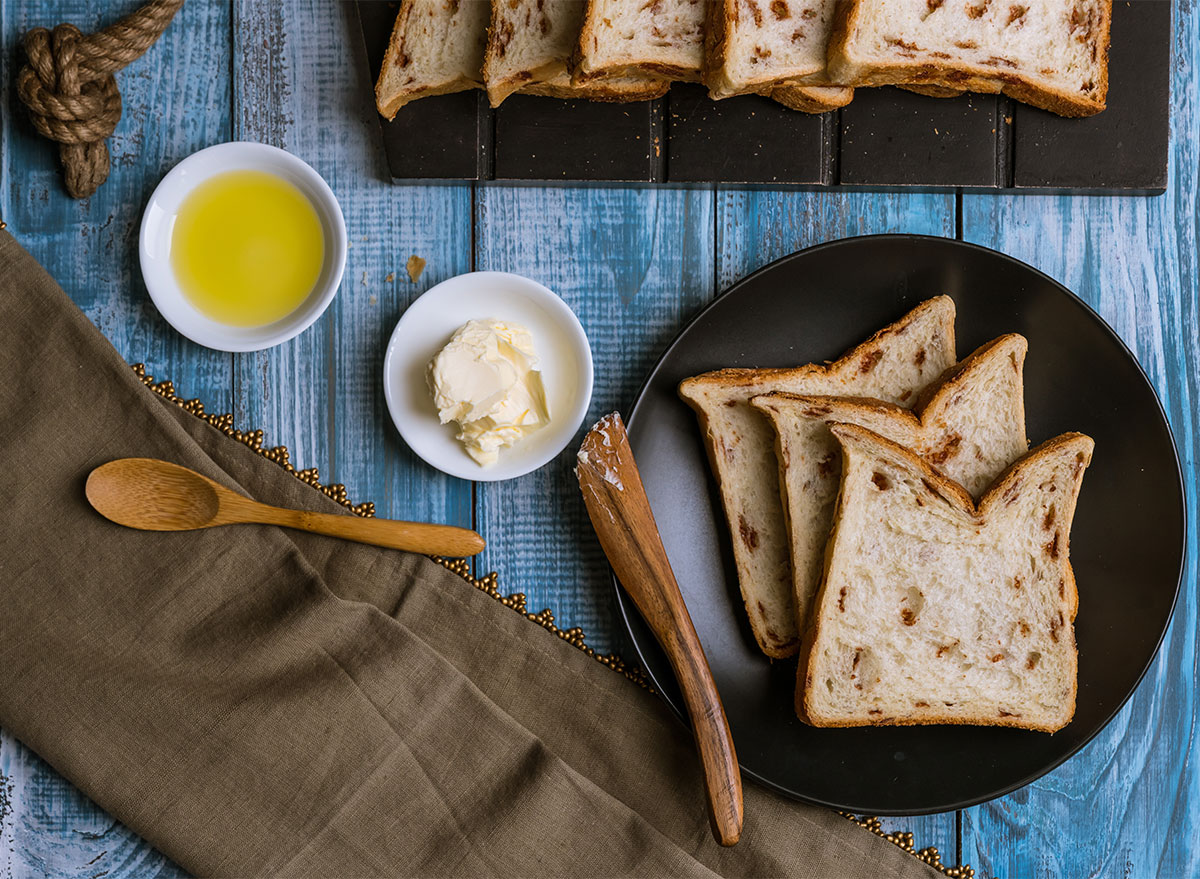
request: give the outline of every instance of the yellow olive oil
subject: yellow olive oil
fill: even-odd
[[[181,204],[172,229],[170,251],[171,267],[186,297],[203,315],[225,324],[246,327],[267,325],[291,313],[311,295],[326,257],[322,224],[311,201],[293,184],[268,172],[244,170],[221,173],[197,185]]]

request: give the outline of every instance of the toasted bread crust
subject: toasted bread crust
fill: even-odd
[[[843,473],[848,469],[850,452],[846,441],[875,448],[882,455],[901,460],[923,480],[928,490],[938,495],[963,515],[985,521],[993,507],[1004,504],[1006,496],[1019,489],[1023,473],[1037,466],[1041,459],[1052,459],[1066,453],[1075,455],[1077,460],[1071,491],[1063,500],[1069,504],[1061,516],[1068,524],[1072,519],[1084,469],[1090,461],[1094,445],[1091,438],[1079,433],[1065,433],[1042,444],[1017,460],[999,476],[977,506],[960,486],[943,476],[910,451],[868,430],[854,425],[838,424],[830,428],[843,446]],[[1063,708],[1065,718],[1060,724],[1041,723],[1017,716],[1004,716],[939,713],[934,708],[922,715],[903,717],[882,717],[877,720],[857,717],[829,717],[816,710],[813,694],[813,662],[822,633],[821,613],[814,613],[802,638],[794,707],[801,720],[815,726],[835,727],[940,724],[1004,726],[1049,732],[1063,728],[1074,716],[1077,694],[1077,678],[1073,680]],[[847,520],[845,492],[840,491],[835,522],[826,550],[825,571],[817,597],[818,608],[826,601],[834,553],[842,523]],[[1064,576],[1074,582],[1068,561],[1069,548],[1061,548]],[[1065,647],[1078,661],[1073,629],[1068,625],[1069,642]],[[1065,599],[1071,605],[1077,605],[1077,594]]]
[[[808,113],[819,114],[838,109],[847,105],[854,99],[854,88],[838,86],[818,86],[784,85],[773,87],[763,94],[793,110]]]
[[[610,103],[624,103],[658,99],[664,96],[669,90],[669,83],[651,80],[639,85],[621,86],[602,78],[597,81],[590,81],[577,85],[573,83],[559,85],[548,82],[537,83],[520,89],[518,93],[569,100],[578,99]]]
[[[709,0],[706,9],[704,57],[701,80],[708,88],[710,97],[714,98],[723,97],[738,93],[723,74],[727,57],[727,48],[731,25],[736,24],[737,16],[736,0]]]
[[[943,98],[950,98],[957,97],[963,94],[963,89],[959,88],[948,88],[940,86],[928,84],[901,84],[899,87],[908,91],[930,97]]]
[[[890,64],[859,64],[850,57],[849,48],[856,32],[865,0],[842,0],[836,7],[828,54],[830,75],[837,81],[852,86],[909,85],[933,86],[946,90],[965,90],[988,93],[1002,93],[1020,101],[1066,117],[1090,116],[1105,109],[1108,84],[1108,55],[1110,42],[1111,0],[1101,0],[1101,14],[1099,52],[1101,56],[1099,85],[1094,99],[1082,98],[1061,90],[1041,86],[1019,73],[1010,73],[983,66],[951,60],[937,64],[915,61],[896,61]]]
[[[953,394],[959,390],[975,365],[987,359],[996,351],[1002,349],[1007,350],[1014,359],[1014,367],[1022,368],[1028,349],[1028,342],[1022,335],[1013,333],[1000,336],[982,345],[968,356],[949,368],[937,379],[920,392],[913,409],[922,415],[927,411],[944,404]],[[1024,434],[1024,416],[1022,403],[1021,426],[1021,433]]]
[[[944,308],[941,332],[948,339],[954,339],[954,303],[948,295],[938,295],[922,302],[897,321],[885,327],[844,353],[834,361],[824,364],[809,364],[798,367],[780,368],[728,368],[715,370],[685,379],[679,384],[678,393],[685,401],[694,406],[693,399],[689,394],[709,384],[729,388],[747,387],[763,381],[774,381],[808,374],[832,375],[841,361],[861,359],[864,355],[878,347],[883,341],[892,336],[902,334],[907,328],[930,312]]]

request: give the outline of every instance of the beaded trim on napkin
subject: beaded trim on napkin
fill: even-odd
[[[207,413],[201,400],[178,397],[171,380],[155,382],[154,377],[146,373],[144,363],[132,364],[133,371],[150,390],[243,444],[361,517],[375,517],[375,508],[372,502],[352,504],[342,483],[323,484],[317,468],[296,469],[290,460],[290,454],[286,446],[264,447],[264,430],[241,431],[234,427],[232,413],[217,415]],[[469,563],[463,559],[449,559],[433,556],[433,560],[507,607],[558,636],[576,648],[645,689],[654,691],[641,667],[627,664],[616,654],[601,654],[586,644],[584,632],[578,626],[564,630],[555,625],[553,612],[547,608],[538,613],[529,612],[525,593],[502,594],[499,590],[497,572],[491,572],[479,579],[471,575]],[[951,879],[975,879],[975,870],[968,865],[944,866],[936,846],[916,850],[912,832],[902,831],[884,832],[879,818],[867,816],[859,818],[848,812],[838,812],[846,819],[890,842]]]

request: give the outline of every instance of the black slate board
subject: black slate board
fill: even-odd
[[[713,102],[699,85],[676,84],[662,100],[619,105],[516,95],[492,111],[481,91],[422,99],[403,107],[392,121],[380,120],[390,173],[395,180],[466,180],[616,182],[687,184],[795,185],[810,188],[960,188],[977,191],[1161,194],[1166,186],[1169,139],[1171,0],[1114,0],[1107,110],[1087,119],[1065,119],[997,95],[972,94],[950,99],[932,98],[893,88],[860,89],[846,108],[819,116],[794,112],[764,97],[744,96]],[[398,3],[361,1],[357,4],[372,77],[379,71]]]

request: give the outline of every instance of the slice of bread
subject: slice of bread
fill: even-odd
[[[642,72],[669,81],[700,81],[704,52],[705,0],[589,0],[576,51],[572,58],[572,72],[575,79],[583,81],[599,75],[621,72]]]
[[[950,98],[957,97],[963,94],[963,89],[957,88],[949,88],[941,86],[928,84],[903,84],[898,87],[912,92],[930,97],[941,98]]]
[[[592,82],[573,85],[567,70],[567,61],[574,49],[581,29],[587,0],[491,0],[491,20],[482,71],[491,106],[496,107],[507,97],[515,92],[570,98],[609,101],[636,101],[662,97],[669,85],[645,74],[628,74],[597,78]]]
[[[829,37],[832,29],[834,0],[710,0],[706,25],[704,79],[711,98],[718,99],[751,92],[760,92],[775,85],[836,85],[827,75],[826,56]]]
[[[825,547],[829,536],[840,478],[841,451],[828,426],[836,422],[860,425],[913,451],[933,467],[978,497],[1004,469],[1028,450],[1023,399],[1023,366],[1028,344],[1022,335],[1010,334],[987,344],[959,363],[922,394],[915,413],[890,403],[854,398],[773,393],[752,398],[751,404],[767,416],[776,432],[776,448],[785,524],[790,542],[797,629],[804,633],[822,573]]]
[[[490,0],[402,0],[375,89],[378,111],[390,120],[404,104],[419,98],[462,91],[482,86],[481,72],[490,12]]]
[[[988,489],[977,508],[963,488],[935,471],[912,452],[860,426],[835,424],[831,429],[843,448],[842,486],[822,584],[801,655],[795,708],[802,719],[816,726],[943,724],[1003,725],[1053,732],[1068,724],[1075,711],[1077,659],[1073,628],[1077,595],[1068,559],[1070,530],[1084,469],[1090,463],[1094,442],[1082,434],[1061,434],[1021,458]]]
[[[799,645],[787,533],[784,521],[773,431],[767,419],[750,405],[751,397],[775,391],[817,395],[864,396],[900,404],[915,404],[919,392],[954,362],[954,303],[948,296],[939,296],[925,302],[835,362],[784,369],[723,369],[683,380],[678,394],[696,411],[731,533],[734,559],[740,587],[753,633],[762,651],[773,658],[794,655]]]
[[[1107,91],[1107,65],[1112,0],[1022,0],[1021,4],[986,1],[948,2],[937,0],[846,0],[837,5],[828,58],[830,77],[845,85],[923,84],[985,92],[1001,92],[1022,101],[1065,116],[1088,116],[1104,109]]]
[[[652,100],[662,97],[668,92],[670,84],[662,80],[634,73],[603,76],[587,82],[576,83],[568,72],[564,71],[546,80],[521,88],[518,93],[565,99],[587,100],[611,103],[620,103]]]
[[[847,105],[852,101],[855,89],[839,86],[817,86],[783,85],[770,88],[761,93],[791,109],[808,113],[825,113]]]

